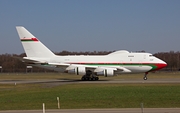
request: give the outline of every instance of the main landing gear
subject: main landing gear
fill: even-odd
[[[84,81],[91,81],[89,80],[95,81],[99,80],[99,76],[98,78],[97,75],[95,75],[92,71],[88,70],[87,70],[85,75],[82,76],[81,80]]]
[[[143,78],[145,80],[147,80],[147,76],[148,72],[146,72]]]

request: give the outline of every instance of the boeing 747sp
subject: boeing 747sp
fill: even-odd
[[[113,76],[116,74],[133,73],[145,73],[144,78],[144,80],[147,80],[147,75],[149,72],[158,70],[167,66],[166,62],[165,62],[149,53],[145,53],[129,52],[125,50],[121,50],[113,52],[107,55],[82,55],[60,56],[56,55],[52,52],[49,49],[27,30],[23,27],[21,26],[17,26],[16,28],[18,33],[24,49],[27,57],[23,57],[21,60],[25,62],[34,66],[40,67],[53,70],[56,71],[69,73],[73,73],[77,75],[82,75],[81,81],[82,80],[99,80],[98,76],[102,75],[106,77]]]

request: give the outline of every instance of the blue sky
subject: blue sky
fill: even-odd
[[[175,51],[180,51],[180,0],[0,0],[0,54],[10,53],[11,54],[19,54],[24,52],[16,30],[14,26],[23,26],[27,29],[50,49],[55,52],[59,52],[64,50],[71,51],[111,51],[118,50],[139,51],[144,50],[151,53]]]

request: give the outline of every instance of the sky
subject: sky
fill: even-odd
[[[98,51],[113,51],[118,50],[139,51],[143,50],[150,53],[175,51],[180,51],[180,0],[0,0],[0,54],[19,54],[24,53],[24,51],[15,28],[17,26],[23,26],[29,31],[52,51],[55,52],[60,52],[64,50],[73,52]]]

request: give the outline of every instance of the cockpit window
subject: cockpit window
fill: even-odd
[[[149,55],[149,57],[153,57],[153,55]]]

